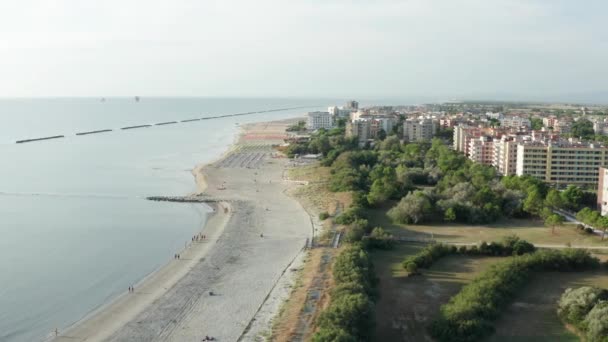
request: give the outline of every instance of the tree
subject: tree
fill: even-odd
[[[377,133],[377,137],[379,140],[383,140],[386,139],[387,135],[386,131],[384,129],[380,129]]]
[[[565,190],[561,192],[562,201],[564,206],[571,210],[577,210],[580,208],[582,200],[585,195],[583,191],[578,187],[573,185],[569,185]]]
[[[560,225],[564,222],[564,220],[563,216],[556,214],[551,214],[550,216],[545,219],[545,225],[552,228],[552,234],[554,234],[555,228],[555,226]]]
[[[543,197],[539,190],[535,188],[529,191],[527,196],[523,203],[523,210],[531,214],[536,215],[540,214],[541,210],[543,206]]]
[[[422,221],[430,214],[432,208],[429,198],[421,191],[416,191],[414,192],[410,192],[407,196],[403,197],[397,205],[388,211],[388,216],[395,221],[401,223],[418,223]]]
[[[531,118],[531,129],[534,130],[540,130],[543,128],[543,124],[542,119],[538,118]]]
[[[551,189],[547,194],[546,198],[545,199],[545,205],[549,206],[552,209],[561,209],[564,203],[560,194],[559,191],[555,190],[556,189]]]
[[[594,136],[594,131],[592,122],[586,119],[580,119],[578,120],[572,124],[571,128],[571,132],[572,136],[577,137],[579,137],[583,139],[587,139]]]
[[[452,222],[456,220],[456,213],[454,209],[454,208],[451,207],[447,209],[444,214],[444,220],[450,222]]]

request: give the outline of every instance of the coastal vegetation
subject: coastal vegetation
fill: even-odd
[[[589,213],[595,200],[594,195],[573,185],[560,192],[529,176],[501,176],[491,167],[472,162],[437,139],[427,143],[401,143],[393,131],[385,138],[360,146],[356,140],[345,136],[342,127],[331,130],[321,130],[311,135],[310,142],[290,144],[286,152],[292,156],[308,153],[321,153],[320,167],[328,177],[324,188],[335,193],[349,193],[353,197],[348,207],[331,215],[331,224],[339,225],[344,232],[345,250],[350,254],[357,248],[365,261],[349,262],[351,270],[343,274],[368,274],[372,256],[399,253],[403,247],[391,235],[396,233],[392,225],[378,222],[377,217],[382,212],[393,224],[416,228],[423,223],[437,226],[498,224],[508,226],[511,222],[527,222],[541,218],[554,234],[548,235],[540,223],[546,237],[543,241],[563,240],[577,234],[573,229],[564,235],[555,229],[564,222],[561,211]],[[405,276],[424,274],[407,280],[416,283],[418,278],[427,279],[427,271],[443,260],[466,260],[465,264],[502,261],[484,271],[470,274],[474,277],[464,288],[453,286],[453,298],[435,302],[438,311],[427,319],[435,319],[431,325],[418,323],[429,334],[439,340],[454,341],[468,341],[487,336],[494,330],[493,323],[535,273],[543,271],[577,271],[595,269],[600,263],[586,251],[578,250],[555,251],[537,250],[531,243],[513,235],[501,234],[501,241],[460,246],[433,243],[412,253],[397,263]],[[376,284],[371,288],[340,281],[334,269],[335,285],[331,291],[329,304],[316,321],[315,341],[344,340],[369,340],[372,335],[361,332],[373,328],[378,289]],[[601,218],[589,214],[595,226],[600,226]],[[360,317],[368,319],[366,326]],[[351,255],[344,258],[358,260]],[[334,267],[342,255],[337,256]]]
[[[370,256],[361,244],[354,244],[347,247],[337,256],[333,265],[333,274],[335,285],[331,292],[331,300],[329,305],[320,315],[317,320],[318,329],[311,340],[318,342],[341,341],[362,341],[369,340],[373,331],[374,321],[374,305],[376,280]]]
[[[557,311],[558,315],[563,322],[572,325],[584,336],[587,341],[596,342],[604,342],[608,341],[608,290],[595,287],[584,286],[575,289],[569,288],[562,295],[558,303]]]

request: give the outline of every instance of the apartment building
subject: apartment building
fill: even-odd
[[[515,115],[513,116],[504,116],[501,120],[500,118],[501,127],[516,128],[523,127],[530,128],[531,126],[531,121],[527,118],[520,116]]]
[[[598,208],[597,209],[601,211],[601,215],[608,215],[608,169],[600,166],[598,175],[599,179],[598,178],[597,197],[597,204]]]
[[[316,130],[321,128],[328,129],[333,128],[334,124],[334,117],[328,112],[314,111],[316,112],[309,112],[307,115],[307,128],[310,130]]]
[[[352,121],[347,124],[346,129],[346,135],[349,137],[357,137],[360,143],[364,142],[371,138],[371,124],[370,120],[362,119],[358,119]]]
[[[475,139],[471,139],[469,143],[469,159],[475,162],[487,165],[492,165],[494,158],[494,149],[493,138],[489,136],[482,136]]]
[[[422,141],[429,141],[435,136],[437,128],[435,121],[429,118],[421,118],[417,119],[409,119],[405,120],[403,133],[405,141],[413,142]]]
[[[605,165],[608,160],[608,148],[597,144],[589,144],[567,141],[556,142],[552,141],[545,142],[541,141],[525,141],[517,144],[516,174],[520,176],[525,175],[530,175],[548,183],[554,184],[560,187],[566,186],[571,184],[593,188],[597,187],[599,176],[599,168]]]
[[[517,144],[522,140],[522,136],[512,135],[508,136],[504,134],[500,139],[494,140],[493,147],[494,147],[493,154],[492,166],[494,166],[501,175],[507,176],[516,174],[517,150]]]

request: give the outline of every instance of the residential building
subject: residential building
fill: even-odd
[[[598,210],[600,210],[602,215],[608,215],[608,169],[604,167],[600,167],[598,176],[597,199]]]
[[[525,175],[530,175],[548,183],[554,184],[560,188],[569,184],[594,188],[598,185],[598,177],[599,168],[605,165],[608,160],[608,148],[597,144],[588,144],[570,141],[524,141],[517,144],[517,151],[516,174],[520,176]]]
[[[419,141],[428,141],[432,139],[436,133],[437,127],[436,123],[432,119],[428,118],[423,118],[419,119],[409,119],[405,120],[404,125],[404,129],[403,133],[405,142],[406,141],[414,142]]]
[[[492,165],[494,157],[494,149],[493,138],[489,136],[482,136],[475,139],[470,140],[469,147],[469,159],[475,162],[487,165]]]
[[[503,135],[500,139],[494,140],[494,147],[492,164],[501,175],[507,176],[516,174],[517,150],[517,145],[519,141],[521,141],[522,137],[518,135]]]
[[[351,100],[347,102],[344,108],[344,109],[355,110],[355,111],[359,109],[359,103],[357,101]]]
[[[360,143],[362,143],[370,139],[371,124],[370,120],[362,119],[358,119],[352,121],[347,124],[346,129],[346,135],[349,137],[357,137]]]
[[[558,119],[556,116],[547,116],[549,117],[545,117],[542,119],[544,127],[549,128],[549,127],[554,128],[559,120]]]
[[[316,112],[309,112],[307,116],[307,128],[310,130],[316,130],[321,128],[328,129],[332,128],[334,125],[334,119],[332,115],[328,112],[314,111]]]
[[[353,110],[344,108],[345,107],[331,106],[333,107],[328,107],[328,112],[336,118],[349,118]]]
[[[515,128],[524,127],[529,128],[531,127],[531,123],[529,119],[521,116],[514,115],[512,116],[504,116],[501,120],[500,118],[501,127],[507,127]]]

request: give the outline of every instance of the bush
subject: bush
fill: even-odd
[[[444,244],[432,244],[428,245],[416,254],[407,258],[402,262],[402,267],[407,268],[409,263],[415,263],[417,268],[427,268],[431,266],[435,261],[451,253],[452,249],[448,246]]]
[[[383,249],[385,250],[393,248],[395,242],[392,235],[380,227],[375,227],[372,231],[369,236],[365,238],[366,243],[366,247],[372,248]]]
[[[588,314],[583,322],[583,326],[585,327],[586,331],[586,336],[588,341],[599,342],[608,342],[608,302],[600,302],[594,306],[594,307]]]
[[[319,215],[319,219],[321,220],[325,220],[330,217],[329,213],[325,211],[326,212],[321,212]]]
[[[414,262],[408,262],[405,266],[406,271],[411,274],[417,274],[418,272],[418,267],[416,263]]]
[[[352,243],[361,241],[365,233],[364,229],[359,226],[353,226],[349,227],[345,235],[345,237],[346,241]]]
[[[375,285],[376,281],[370,257],[359,243],[348,247],[337,256],[333,266],[333,273],[336,286],[332,292],[329,305],[319,316],[317,321],[318,329],[313,336],[312,340],[318,342],[341,341],[346,342],[368,340],[373,330],[374,318],[373,300],[375,296]]]
[[[334,222],[338,224],[345,224],[345,225],[353,223],[356,220],[362,217],[362,208],[358,207],[351,207],[345,211],[336,217],[335,216]]]
[[[479,340],[491,333],[493,329],[491,322],[498,317],[501,308],[508,304],[515,294],[527,281],[532,271],[558,271],[581,270],[594,268],[598,265],[599,261],[584,250],[568,250],[564,251],[541,251],[511,258],[507,261],[493,265],[461,289],[459,293],[451,298],[449,302],[441,307],[439,318],[434,321],[430,328],[431,335],[439,341],[468,341]]]
[[[558,302],[558,316],[564,321],[579,327],[586,315],[600,300],[608,299],[608,291],[602,289],[586,286],[575,289],[569,288],[568,287]]]

